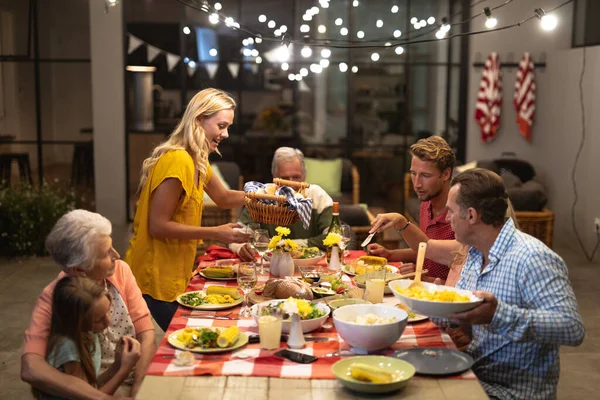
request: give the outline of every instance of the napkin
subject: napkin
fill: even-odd
[[[220,246],[214,245],[210,245],[206,250],[205,254],[201,256],[197,257],[196,262],[199,263],[203,261],[212,261],[220,259],[237,259],[239,258],[236,253],[233,252],[227,248]]]

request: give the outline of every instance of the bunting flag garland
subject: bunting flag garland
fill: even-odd
[[[174,54],[168,53],[166,53],[168,71],[171,72],[179,62],[181,58],[181,57]]]
[[[130,54],[133,52],[144,43],[144,42],[139,39],[136,37],[130,34],[129,37],[128,54]]]
[[[516,78],[513,105],[517,114],[517,124],[520,132],[527,141],[531,142],[532,127],[535,114],[535,97],[536,87],[534,75],[534,65],[529,53],[524,53],[519,65]]]
[[[237,63],[228,63],[227,66],[233,78],[237,78],[239,71],[239,64]]]
[[[208,74],[210,79],[214,79],[215,76],[218,69],[218,63],[206,63],[205,66],[205,68]]]
[[[477,100],[476,104],[475,119],[480,128],[482,141],[485,143],[493,141],[497,135],[500,123],[500,113],[502,102],[502,86],[499,57],[497,53],[491,53],[486,60],[482,76]]]
[[[149,45],[147,45],[147,58],[149,63],[153,61],[160,53],[161,55],[162,50],[156,47]]]

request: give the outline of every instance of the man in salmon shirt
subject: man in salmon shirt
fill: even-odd
[[[421,230],[431,239],[444,240],[451,240],[455,238],[454,233],[450,225],[446,220],[447,209],[446,204],[448,196],[452,174],[456,159],[452,149],[444,139],[438,136],[433,136],[420,140],[410,147],[412,158],[410,170],[413,186],[416,194],[421,203],[419,225]],[[416,260],[416,252],[411,249],[401,249],[391,250],[375,243],[367,247],[368,253],[377,256],[384,257],[391,261],[399,261],[411,263]],[[428,269],[429,279],[439,278],[444,282],[448,275],[449,267],[425,258],[423,269]],[[405,226],[398,228],[400,233],[409,225],[408,221]],[[385,214],[381,214],[376,218],[385,218]],[[401,269],[402,273],[408,273],[407,269]]]

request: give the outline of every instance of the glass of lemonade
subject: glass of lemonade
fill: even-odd
[[[260,344],[261,348],[268,350],[276,349],[280,347],[282,327],[283,317],[283,313],[279,312],[274,312],[269,315],[262,315],[261,310],[259,310],[259,317],[258,321]]]
[[[248,306],[248,295],[257,283],[257,273],[255,263],[249,262],[244,262],[239,264],[238,268],[237,281],[239,286],[244,293],[244,301],[242,309],[239,313],[239,317],[248,317],[252,315]]]
[[[374,304],[381,303],[383,302],[383,300],[386,282],[385,283],[386,273],[386,267],[379,271],[375,271],[367,273],[365,277],[365,297],[364,299]]]

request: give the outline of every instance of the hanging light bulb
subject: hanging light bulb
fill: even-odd
[[[395,30],[393,33],[394,37],[396,38],[400,37],[402,33],[401,32],[400,30]]]
[[[321,59],[320,62],[321,67],[323,68],[327,68],[329,66],[330,62],[328,59]]]
[[[283,62],[281,65],[281,69],[284,71],[287,71],[289,68],[289,64],[287,62]]]
[[[410,23],[414,25],[418,22],[418,19],[416,17],[412,17],[410,20]]]
[[[259,55],[259,51],[256,49],[252,49],[251,52],[251,56],[256,57],[260,56]]]
[[[251,37],[250,37],[246,39],[248,44],[252,44],[254,43],[254,39]]]
[[[343,22],[343,19],[341,18],[337,18],[335,21],[335,25],[337,26],[341,26]]]
[[[260,64],[262,63],[262,59],[259,55],[255,60],[256,64]]]
[[[348,34],[348,29],[344,27],[343,26],[340,30],[340,34],[343,36],[349,35]]]
[[[312,50],[310,47],[306,46],[305,46],[301,49],[301,53],[302,57],[307,58],[311,56],[312,54]]]
[[[264,14],[260,14],[258,18],[259,22],[263,23],[266,22],[267,18]]]
[[[321,33],[325,33],[326,31],[326,26],[324,25],[319,25],[318,28],[318,32]]]
[[[397,13],[399,11],[399,7],[397,5],[393,5],[395,6],[392,6],[391,11],[393,13]]]
[[[310,30],[310,26],[306,24],[302,24],[300,27],[300,32],[305,33],[309,32]]]
[[[209,51],[209,55],[213,57],[215,57],[218,55],[218,51],[214,48],[211,48]]]
[[[307,13],[303,15],[303,20],[306,21],[311,21],[312,19],[312,14],[309,14]]]
[[[383,26],[383,21],[379,19],[379,20],[376,21],[376,25],[379,29],[380,28]]]
[[[186,26],[184,26],[183,31],[183,32],[185,35],[189,35],[191,32],[190,28]]]
[[[327,48],[323,48],[321,51],[321,56],[324,58],[329,58],[331,55],[331,50]]]
[[[274,31],[274,35],[277,37],[281,36],[282,33],[281,32],[279,29],[277,29]]]
[[[357,7],[359,6],[359,2],[358,0],[354,0],[353,3],[353,7]]]
[[[284,63],[288,60],[290,56],[288,47],[284,45],[280,46],[276,53],[276,57],[279,62]],[[283,68],[283,63],[282,66]]]
[[[363,31],[358,31],[357,33],[357,37],[360,38],[364,38],[365,35]]]
[[[351,70],[353,73],[357,73],[358,71],[359,70],[357,66],[353,66]]]
[[[428,24],[431,25],[435,23],[435,17],[432,16],[428,18],[427,21]]]
[[[227,17],[225,20],[226,25],[228,26],[232,26],[234,25],[234,21],[232,17]]]
[[[496,18],[492,16],[491,11],[489,7],[485,7],[484,9],[484,13],[486,17],[485,26],[489,29],[493,29],[497,24],[497,20]]]
[[[301,74],[295,74],[295,78],[297,82],[298,81],[302,80],[302,78]]]
[[[215,10],[217,10],[218,11],[222,9],[222,7],[221,3],[217,2],[214,5]]]
[[[243,55],[246,57],[250,57],[252,54],[252,50],[247,48],[243,49]]]
[[[286,25],[282,25],[279,29],[281,33],[283,33],[287,32],[288,29]]]
[[[421,28],[425,27],[427,24],[427,22],[423,19],[419,21],[419,24]]]
[[[277,23],[273,20],[270,20],[267,25],[268,27],[268,28],[272,29],[275,28],[276,24]]]
[[[317,74],[322,72],[322,68],[320,64],[316,64],[314,63],[310,65],[310,71]]]
[[[436,33],[435,35],[437,39],[442,39],[446,36],[446,32],[444,31],[440,28]]]
[[[402,46],[399,46],[395,48],[395,53],[399,55],[403,54],[404,50]]]
[[[214,25],[218,23],[219,22],[219,18],[218,14],[214,13],[211,13],[208,18],[210,23]]]
[[[386,42],[385,45],[387,47],[391,46],[391,42]]]
[[[380,59],[380,55],[376,52],[371,55],[371,57],[372,61],[376,62],[377,61]]]
[[[258,36],[255,38],[255,42],[258,44],[262,43],[262,37]]]
[[[249,45],[249,43],[247,39],[243,39],[245,40],[242,40],[242,44],[244,47]]]
[[[303,76],[303,77],[308,75],[308,70],[305,68],[301,68],[300,71],[299,70],[301,76]]]
[[[295,74],[291,73],[288,75],[288,79],[291,81],[294,81],[295,79]]]
[[[542,29],[546,31],[550,31],[555,29],[558,23],[557,19],[554,15],[550,14],[546,14],[544,10],[541,8],[537,8],[539,9],[535,9],[534,13],[536,17],[540,19],[540,24]]]
[[[348,65],[346,63],[342,62],[339,64],[339,68],[340,72],[346,72],[348,69]]]
[[[311,10],[312,15],[314,15],[318,14],[320,10],[317,6],[313,6],[310,10]]]
[[[106,0],[105,7],[105,12],[109,13],[108,12],[108,8],[111,7],[115,7],[119,2],[119,0]]]

